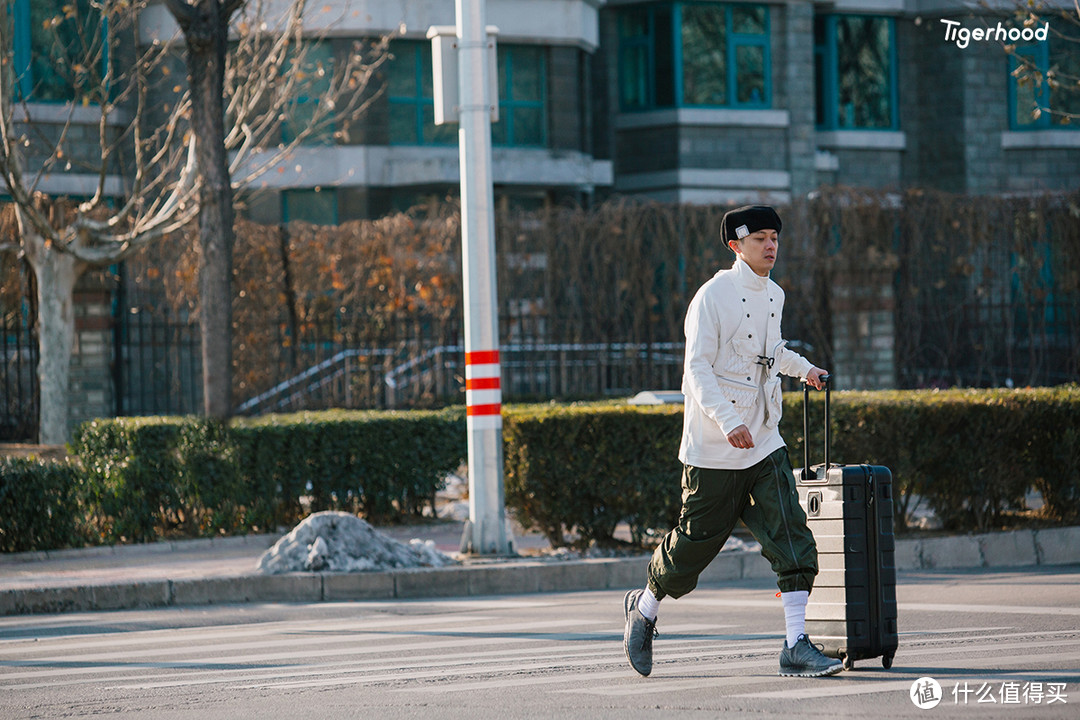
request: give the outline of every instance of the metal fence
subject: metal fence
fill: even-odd
[[[0,441],[13,442],[35,441],[38,433],[38,394],[37,367],[38,349],[32,273],[23,261],[8,253],[0,254],[0,276],[3,285],[0,294]]]

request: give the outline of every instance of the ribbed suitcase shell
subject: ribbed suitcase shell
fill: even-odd
[[[890,668],[898,646],[895,551],[893,519],[892,475],[888,467],[873,465],[828,465],[830,392],[826,389],[825,436],[826,464],[811,467],[806,477],[800,467],[795,473],[799,498],[818,548],[819,571],[807,607],[806,630],[812,641],[823,645],[825,654],[842,659],[846,669],[852,669],[856,660],[881,657],[883,667]],[[807,389],[804,393],[804,437],[809,423]],[[810,462],[807,450],[803,467]]]
[[[882,657],[882,666],[889,669],[898,646],[895,555],[891,472],[884,466],[859,465],[835,466],[828,468],[827,477],[803,479],[800,471],[797,475],[799,497],[818,548],[819,571],[807,608],[806,629],[813,642],[822,644],[826,655],[843,659],[845,668],[852,669],[855,660]]]

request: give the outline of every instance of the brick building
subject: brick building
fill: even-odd
[[[497,202],[525,208],[570,201],[587,205],[617,194],[642,196],[665,202],[738,203],[755,200],[783,204],[829,184],[898,190],[918,186],[980,195],[1069,190],[1080,185],[1080,122],[1067,123],[1058,112],[1080,112],[1080,94],[1018,83],[1002,41],[973,39],[980,31],[1021,29],[1006,3],[999,14],[956,0],[857,0],[736,3],[703,0],[487,0],[487,22],[498,27],[499,122],[493,126],[493,176]],[[342,139],[316,137],[242,199],[245,214],[259,222],[276,223],[297,219],[326,223],[374,217],[458,192],[456,131],[434,125],[429,26],[455,24],[453,0],[327,0],[313,5],[308,26],[321,35],[314,52],[330,65],[356,40],[406,28],[392,44],[394,57],[377,79],[384,89],[363,121]],[[15,62],[36,130],[48,137],[66,121],[71,103],[78,124],[66,138],[68,158],[95,153],[97,115],[58,81],[40,31],[43,16],[64,14],[66,0],[14,0]],[[77,382],[94,392],[73,405],[80,419],[119,408],[115,388],[83,379],[84,370],[108,368],[115,350],[99,319],[110,301],[95,286],[83,292],[96,305],[81,312]],[[860,347],[873,356],[873,371],[853,383],[865,387],[890,385],[892,298],[884,294],[878,310],[845,324],[836,346],[853,348],[842,364],[864,369]],[[1076,30],[1056,25],[1047,38],[1015,41],[1016,49],[1044,72],[1055,68],[1080,74],[1080,45],[1057,34]],[[40,190],[77,197],[91,193],[97,176],[80,172],[77,162],[42,177]],[[153,1],[143,15],[142,41],[173,37],[175,28],[162,3]],[[107,177],[108,190],[120,198],[128,180],[119,164]],[[956,28],[968,31],[969,43],[947,35]],[[128,118],[119,109],[110,120],[122,129]]]

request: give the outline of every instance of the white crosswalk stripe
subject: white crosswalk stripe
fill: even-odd
[[[65,633],[63,623],[47,628],[57,636],[30,636],[48,624],[38,619],[4,619],[0,631],[7,635],[0,643],[0,693],[88,685],[116,691],[211,687],[245,689],[288,689],[381,684],[410,693],[457,693],[531,687],[558,694],[574,693],[599,697],[674,694],[687,690],[712,689],[731,695],[762,700],[873,694],[909,688],[911,678],[891,679],[878,668],[858,683],[831,682],[810,687],[804,681],[776,681],[779,634],[740,634],[728,624],[668,623],[657,643],[655,671],[646,681],[628,669],[623,652],[621,618],[516,621],[496,611],[515,608],[484,608],[474,603],[457,612],[395,614],[358,609],[355,617],[224,625],[165,630],[99,626],[87,634]],[[957,628],[904,635],[896,663],[958,671],[986,669],[991,677],[1037,677],[1029,668],[1040,662],[1080,663],[1077,630],[1046,631],[1035,635],[995,626]],[[994,644],[993,660],[970,657],[986,643]]]

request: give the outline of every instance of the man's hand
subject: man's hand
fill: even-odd
[[[753,438],[747,426],[744,424],[739,426],[727,434],[728,441],[733,447],[743,449],[749,449],[754,447]]]
[[[813,367],[807,372],[806,381],[808,384],[818,390],[822,390],[824,386],[821,380],[822,377],[829,375],[828,371],[817,367]]]

